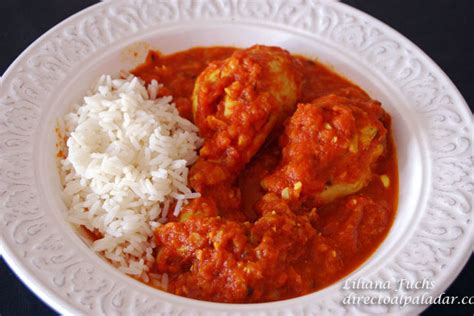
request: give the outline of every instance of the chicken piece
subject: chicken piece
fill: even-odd
[[[190,183],[199,192],[205,187],[232,181],[255,154],[273,129],[284,121],[294,110],[301,89],[300,62],[292,57],[288,52],[280,48],[261,46],[254,46],[248,49],[235,52],[231,57],[223,61],[212,63],[206,68],[196,80],[193,96],[193,112],[194,120],[205,140],[204,144],[200,151],[200,159],[191,170]]]
[[[309,292],[312,288],[312,281],[303,275],[299,266],[310,254],[304,249],[311,246],[318,234],[311,225],[307,215],[297,216],[289,208],[286,202],[273,193],[269,193],[260,200],[257,207],[262,216],[253,224],[247,222],[241,223],[224,219],[220,217],[205,217],[198,211],[179,222],[171,222],[158,227],[155,232],[156,241],[159,249],[156,260],[156,268],[159,273],[168,273],[170,279],[168,290],[173,293],[199,299],[209,298],[214,301],[235,303],[269,301],[275,300],[281,297],[290,297]],[[323,239],[318,238],[319,246],[330,252],[330,246]]]
[[[280,140],[282,151],[282,159],[275,172],[263,179],[261,184],[265,190],[278,193],[286,200],[311,201],[317,206],[328,203],[340,197],[348,195],[358,191],[367,185],[372,175],[371,168],[373,164],[383,153],[385,148],[387,131],[382,122],[387,117],[379,102],[356,99],[351,99],[334,95],[330,95],[317,99],[309,104],[299,104],[296,111],[285,127],[285,131]]]

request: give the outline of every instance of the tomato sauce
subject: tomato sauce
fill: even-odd
[[[298,106],[294,115],[270,133],[259,150],[231,182],[221,184],[202,191],[203,198],[193,201],[183,208],[179,218],[171,218],[169,223],[158,228],[155,234],[158,246],[156,272],[170,275],[168,291],[179,295],[210,301],[241,303],[250,303],[280,300],[311,293],[327,286],[352,272],[372,255],[387,235],[396,214],[398,191],[398,176],[396,150],[393,140],[390,116],[359,87],[320,63],[302,56],[293,56],[298,62],[303,80],[298,100]],[[298,154],[304,147],[292,146],[290,137],[300,138],[291,128],[307,124],[312,105],[326,98],[352,104],[342,107],[356,118],[352,128],[357,128],[358,121],[378,122],[379,134],[384,150],[373,156],[375,160],[365,177],[363,189],[328,200],[303,199],[309,184],[291,178],[304,166],[285,164],[292,149]],[[192,95],[196,80],[209,64],[227,59],[239,49],[227,47],[202,47],[167,55],[151,50],[144,63],[131,72],[149,83],[153,78],[165,86],[159,90],[159,95],[172,95],[180,114],[193,121]],[[327,128],[333,142],[341,141],[341,134],[335,134],[334,128],[340,123],[343,132],[349,131],[347,123],[342,124],[339,117],[331,112],[312,113],[317,121],[322,116],[333,124],[323,123]],[[327,185],[333,185],[345,174],[340,166],[327,173]],[[206,165],[205,173],[210,180],[219,176],[213,167]],[[289,195],[285,200],[285,186],[290,186]],[[369,150],[378,151],[375,143]],[[366,112],[358,113],[359,105]],[[347,158],[345,153],[336,160]],[[277,184],[286,181],[282,188]],[[301,133],[306,133],[308,129],[303,128]],[[301,142],[306,141],[301,135]],[[374,116],[378,110],[380,115]]]

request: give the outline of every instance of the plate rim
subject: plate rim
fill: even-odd
[[[2,235],[0,248],[2,255],[8,264],[20,278],[22,282],[32,289],[34,293],[56,309],[66,313],[71,311],[68,307],[63,309],[63,305],[55,301],[58,297],[55,293],[49,293],[50,289],[39,282],[37,285],[38,278],[31,278],[28,282],[29,269],[21,264],[22,262],[17,259],[13,251],[4,240]],[[364,19],[369,20],[376,25],[383,25],[383,32],[390,32],[394,34],[398,41],[404,41],[404,44],[410,46],[427,61],[430,67],[435,67],[437,74],[441,76],[442,81],[448,83],[450,92],[451,90],[461,102],[460,106],[464,107],[463,111],[469,113],[470,110],[464,98],[452,81],[444,72],[426,53],[404,36],[383,22],[371,16],[364,12],[343,3],[336,3],[332,2],[327,4],[334,7],[341,6],[350,11],[356,12],[356,15],[362,16]],[[3,79],[13,75],[15,68],[27,54],[39,45],[52,34],[72,21],[88,14],[96,10],[100,7],[107,7],[110,2],[100,2],[82,10],[71,16],[59,23],[42,35],[24,50],[7,69],[3,74],[2,85],[5,81]],[[463,265],[457,264],[458,272],[450,273],[443,283],[447,283],[446,287],[455,279],[470,256],[472,251],[472,240],[470,252],[468,245],[463,247],[467,250],[458,253],[459,258],[454,261],[463,262]],[[467,235],[472,235],[472,227]],[[465,243],[468,244],[469,240],[465,239]],[[472,200],[471,202],[471,213],[472,211]],[[471,148],[472,146],[472,138],[471,140]],[[325,1],[320,2],[325,3]]]

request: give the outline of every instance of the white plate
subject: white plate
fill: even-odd
[[[393,118],[400,174],[399,210],[394,224],[388,236],[376,253],[362,266],[350,275],[351,279],[362,277],[368,280],[420,280],[426,278],[434,282],[434,288],[410,293],[437,295],[447,288],[462,268],[472,250],[472,144],[473,140],[471,115],[461,95],[444,73],[419,49],[405,38],[377,20],[343,4],[334,2],[267,0],[230,1],[225,0],[161,1],[145,0],[119,1],[100,3],[73,16],[52,29],[33,44],[5,72],[0,90],[0,223],[2,254],[13,269],[32,290],[59,312],[93,314],[197,313],[201,314],[231,312],[236,315],[246,312],[262,314],[285,313],[341,314],[349,312],[370,313],[417,313],[427,306],[411,305],[401,310],[399,305],[342,305],[342,298],[354,292],[359,295],[365,292],[342,290],[342,281],[316,293],[289,300],[272,303],[243,305],[209,303],[175,296],[149,287],[121,274],[89,250],[63,218],[64,206],[59,197],[60,188],[54,160],[55,118],[65,113],[72,102],[77,100],[101,73],[117,74],[122,69],[128,69],[144,58],[147,47],[153,47],[167,53],[196,46],[217,45],[249,46],[256,43],[282,46],[293,52],[320,59],[360,85],[373,97],[380,100]],[[130,50],[141,52],[137,58],[131,58]],[[393,296],[402,294],[389,290],[385,295]]]

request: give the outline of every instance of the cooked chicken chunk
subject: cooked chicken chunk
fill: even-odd
[[[200,191],[205,187],[232,181],[249,161],[258,150],[272,130],[293,112],[300,93],[301,81],[298,61],[292,57],[287,51],[276,47],[254,46],[248,49],[235,52],[231,57],[223,61],[210,64],[201,74],[196,81],[193,97],[193,110],[194,120],[205,140],[204,144],[200,151],[200,159],[191,170],[191,184],[196,190]]]
[[[367,185],[372,175],[371,166],[384,152],[387,132],[381,120],[386,115],[378,102],[349,99],[334,95],[330,95],[318,99],[308,104],[299,104],[296,111],[287,124],[280,142],[283,149],[283,158],[275,172],[262,180],[262,185],[266,190],[279,193],[285,199],[312,200],[318,205],[329,203],[337,198],[351,194],[358,191]]]

